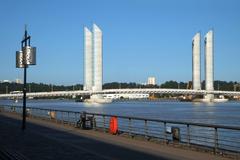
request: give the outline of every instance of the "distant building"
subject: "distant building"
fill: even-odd
[[[147,85],[156,85],[156,78],[154,77],[148,77]]]
[[[15,83],[19,84],[23,84],[23,83],[21,79],[17,79],[16,78]]]
[[[2,83],[11,83],[11,81],[9,80],[3,80]]]

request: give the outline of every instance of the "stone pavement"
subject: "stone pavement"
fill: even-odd
[[[171,147],[150,142],[127,138],[126,137],[116,136],[91,130],[83,130],[68,126],[51,122],[38,119],[27,119],[26,131],[25,129],[24,133],[21,129],[21,125],[20,116],[15,114],[0,112],[0,146],[17,152],[32,160],[59,160],[63,159],[76,160],[80,159],[83,160],[121,160],[125,159],[134,160],[150,160],[157,159],[161,160],[176,159],[185,159],[183,160],[197,159],[212,160],[217,159],[221,160],[226,158],[207,153]]]

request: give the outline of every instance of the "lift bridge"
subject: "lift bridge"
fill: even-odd
[[[233,96],[240,96],[240,92],[234,91],[218,91],[220,90],[214,91],[199,90],[185,89],[168,89],[160,88],[156,89],[150,88],[152,89],[143,88],[145,89],[107,89],[100,91],[86,91],[82,90],[72,91],[62,91],[42,92],[35,92],[27,93],[27,97],[53,97],[72,96],[88,95],[101,94],[151,94],[153,93],[166,94],[193,95],[201,95],[212,94],[216,95]],[[11,94],[0,94],[0,98],[20,98],[24,95],[21,93],[15,93]]]

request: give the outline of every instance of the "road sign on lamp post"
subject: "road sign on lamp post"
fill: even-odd
[[[27,29],[25,25],[25,32],[23,40],[21,42],[21,49],[20,51],[16,51],[16,68],[24,68],[24,77],[23,94],[23,112],[22,126],[22,130],[25,130],[26,124],[26,94],[27,88],[26,84],[27,80],[27,69],[29,65],[36,65],[36,47],[31,47],[30,42],[31,36],[27,34]]]

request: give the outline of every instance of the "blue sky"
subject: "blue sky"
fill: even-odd
[[[114,81],[125,82],[137,82],[141,83],[146,82],[148,76],[155,76],[159,84],[167,80],[188,81],[192,79],[192,64],[191,41],[196,32],[201,31],[203,45],[203,38],[209,29],[214,28],[215,36],[215,75],[215,79],[230,81],[240,81],[240,76],[239,72],[240,64],[240,0],[234,0],[139,0],[48,0],[0,0],[0,17],[1,21],[0,30],[0,80],[6,79],[13,80],[17,78],[22,78],[23,70],[15,68],[15,51],[20,49],[20,42],[23,36],[24,30],[24,24],[28,24],[28,30],[32,37],[32,46],[37,46],[37,66],[31,66],[28,70],[28,82],[39,82],[70,85],[83,82],[83,26],[91,27],[94,22],[103,30],[103,42],[104,82],[110,82]],[[204,79],[204,55],[202,51],[202,79]]]

